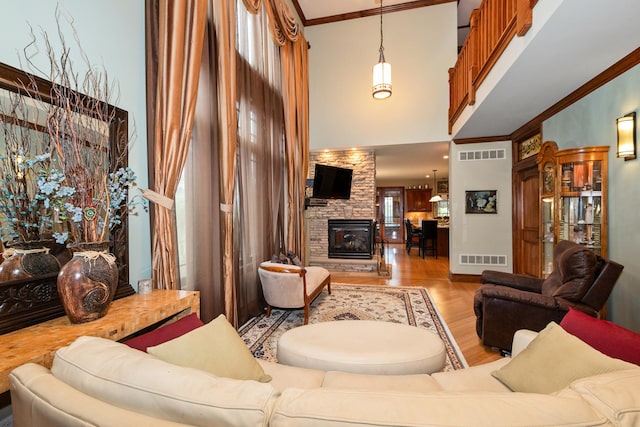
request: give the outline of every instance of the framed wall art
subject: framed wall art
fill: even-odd
[[[497,214],[497,190],[467,190],[465,197],[465,213],[478,214]]]
[[[437,181],[437,193],[440,194],[448,194],[449,190],[448,185],[448,180],[439,180],[441,181]]]

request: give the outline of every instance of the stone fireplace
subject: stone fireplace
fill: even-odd
[[[323,151],[311,152],[309,166],[310,174],[308,178],[313,181],[314,167],[316,163],[353,169],[353,176],[350,199],[329,199],[317,204],[311,203],[305,211],[305,228],[306,250],[305,262],[309,265],[323,266],[331,271],[336,271],[354,273],[368,273],[377,272],[377,262],[376,257],[348,258],[339,258],[329,257],[328,221],[332,219],[366,219],[370,221],[376,217],[375,200],[375,157],[373,151],[363,150],[332,150],[328,152]]]
[[[367,219],[328,219],[328,258],[361,259],[372,259],[375,240],[375,221]]]

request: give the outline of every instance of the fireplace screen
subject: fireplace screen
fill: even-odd
[[[371,220],[339,219],[328,219],[328,258],[373,259],[375,221]]]

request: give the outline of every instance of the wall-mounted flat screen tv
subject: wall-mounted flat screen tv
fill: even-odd
[[[312,197],[322,199],[349,199],[350,196],[353,170],[349,169],[326,165],[315,164],[315,173],[313,185],[313,192]]]

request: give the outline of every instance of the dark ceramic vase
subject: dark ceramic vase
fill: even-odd
[[[0,265],[0,282],[31,278],[58,272],[60,269],[60,263],[56,257],[50,253],[50,248],[52,241],[43,240],[41,241],[20,242],[12,244],[7,252],[11,252]]]
[[[114,296],[118,282],[118,269],[113,255],[108,252],[109,242],[89,242],[85,243],[77,243],[69,246],[73,253],[73,258],[61,268],[57,281],[57,288],[62,304],[71,323],[83,323],[93,321],[106,315],[109,306]]]

